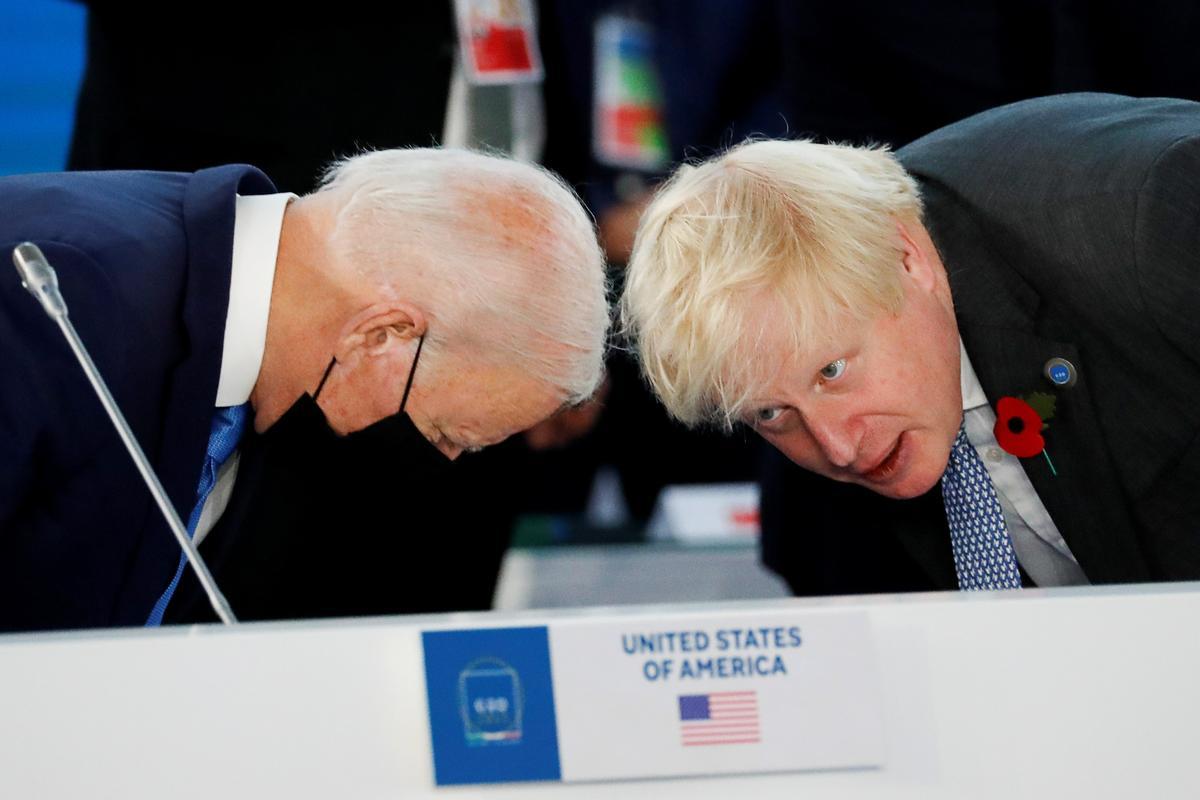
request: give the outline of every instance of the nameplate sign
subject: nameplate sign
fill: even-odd
[[[436,784],[441,785],[527,781],[594,781],[802,770],[880,767],[884,764],[881,698],[869,619],[864,612],[830,610],[744,614],[610,617],[596,620],[566,620],[543,626],[423,631],[423,643]]]

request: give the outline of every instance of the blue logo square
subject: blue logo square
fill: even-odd
[[[711,715],[709,695],[685,695],[678,698],[681,721],[694,720],[709,720]]]
[[[519,628],[500,628],[446,631],[426,631],[422,633],[436,784],[444,785],[561,779],[547,630],[546,626]]]

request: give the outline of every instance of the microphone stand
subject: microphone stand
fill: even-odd
[[[236,623],[236,618],[191,539],[143,451],[68,316],[67,306],[59,291],[56,273],[35,243],[23,242],[13,250],[13,261],[21,277],[22,284],[41,304],[48,315],[57,323],[134,462],[171,530],[192,566],[214,611],[222,623],[229,625]]]

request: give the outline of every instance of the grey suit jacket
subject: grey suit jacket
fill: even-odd
[[[1200,103],[1079,93],[1038,99],[991,110],[940,130],[899,151],[899,158],[920,183],[927,225],[948,271],[962,338],[989,399],[1043,390],[1057,394],[1057,411],[1044,435],[1058,473],[1055,477],[1040,457],[1021,464],[1089,579],[1096,582],[1200,579]],[[799,508],[805,490],[790,493],[778,475],[768,478],[764,503],[764,558],[799,591],[809,591],[822,557],[832,573],[819,576],[822,592],[912,589],[956,588],[941,498],[843,504],[845,513],[805,530]],[[853,540],[868,530],[868,536],[895,540],[916,566],[908,586],[881,579],[876,587],[863,577],[861,560],[840,558],[823,536]],[[1042,374],[1046,360],[1056,356],[1070,360],[1078,369],[1077,384],[1056,390]],[[889,577],[888,564],[875,564],[866,573]]]

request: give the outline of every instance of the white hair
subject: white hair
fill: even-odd
[[[332,244],[365,274],[419,305],[430,319],[426,348],[462,352],[469,357],[515,365],[562,392],[567,402],[581,402],[593,393],[602,376],[609,319],[604,261],[592,222],[572,189],[544,168],[500,157],[459,149],[410,148],[371,152],[337,162],[328,169],[318,192],[334,194],[338,207]]]
[[[727,427],[739,417],[749,397],[763,388],[771,365],[754,350],[766,324],[786,325],[793,352],[802,352],[847,315],[861,319],[900,309],[904,294],[899,279],[901,245],[895,222],[919,222],[921,206],[916,183],[885,148],[862,148],[797,141],[752,141],[698,166],[683,166],[659,191],[642,218],[628,267],[622,303],[623,324],[637,345],[644,374],[671,414],[689,425],[714,421]],[[768,324],[760,313],[766,305],[777,313]]]

